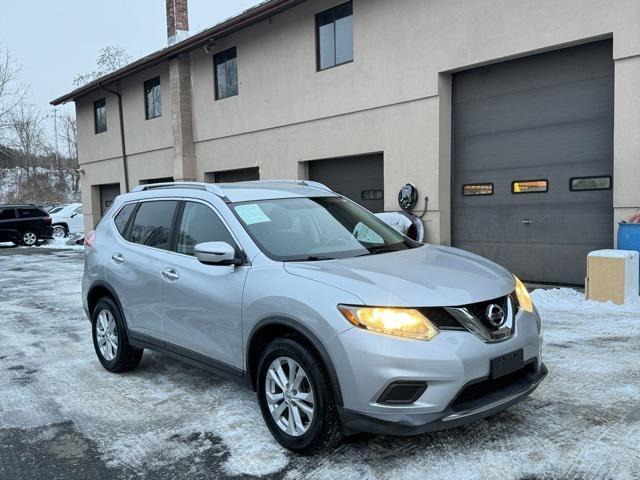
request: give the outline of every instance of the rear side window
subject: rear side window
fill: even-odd
[[[44,217],[48,216],[48,213],[47,213],[42,210],[35,208],[26,208],[24,209],[18,209],[18,211],[20,218],[29,218]]]
[[[131,230],[129,240],[132,242],[164,250],[168,250],[170,246],[170,236],[171,226],[178,201],[152,201],[142,203],[138,209]]]
[[[126,226],[134,210],[136,205],[135,203],[131,203],[124,206],[116,216],[114,219],[114,222],[119,233],[124,236]]]
[[[15,211],[13,208],[6,208],[8,209],[4,209],[0,210],[0,220],[11,220],[16,218]]]
[[[226,242],[236,248],[236,245],[227,228],[219,217],[207,206],[199,203],[191,202],[187,202],[184,208],[180,224],[178,236],[177,252],[189,255],[194,255],[194,249],[195,245],[205,242]]]

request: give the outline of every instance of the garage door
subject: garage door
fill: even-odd
[[[247,181],[254,181],[259,180],[259,167],[253,167],[251,168],[238,169],[232,170],[222,171],[211,173],[205,173],[205,181],[212,183],[233,183]]]
[[[375,213],[384,211],[384,187],[383,154],[377,154],[313,161],[309,162],[309,179],[326,185],[333,190],[349,198]]]
[[[100,208],[101,216],[103,216],[110,207],[117,196],[120,195],[120,186],[119,182],[114,184],[108,184],[100,185]]]
[[[605,41],[538,55],[459,73],[453,76],[453,240],[455,245],[495,260],[526,280],[542,282],[584,284],[586,256],[592,250],[613,247],[612,173],[613,169],[613,105],[614,73],[611,41]]]

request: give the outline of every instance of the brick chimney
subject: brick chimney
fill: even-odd
[[[172,45],[187,38],[189,29],[188,22],[188,0],[166,0],[167,33],[168,45]]]

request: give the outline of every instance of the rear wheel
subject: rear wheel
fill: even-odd
[[[136,368],[142,358],[143,350],[134,348],[129,344],[126,329],[122,317],[116,304],[108,297],[104,297],[97,302],[92,315],[92,332],[94,348],[99,360],[104,368],[115,373],[125,372]]]
[[[63,225],[54,225],[53,227],[52,236],[55,238],[63,238],[67,237],[68,233],[67,228]]]
[[[257,383],[258,397],[263,417],[272,434],[281,445],[295,452],[303,454],[312,454],[332,446],[340,440],[342,433],[330,381],[322,365],[322,361],[306,343],[296,337],[288,337],[274,340],[267,346],[261,358]]]
[[[37,244],[37,235],[32,231],[26,231],[22,232],[20,240],[21,240],[21,244],[25,246],[33,246]]]

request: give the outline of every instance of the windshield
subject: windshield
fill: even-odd
[[[295,198],[255,201],[234,204],[233,208],[238,217],[254,240],[265,254],[274,260],[285,261],[307,261],[326,260],[389,252],[414,248],[421,245],[405,237],[370,213],[352,202],[341,197],[319,197],[317,198]]]

